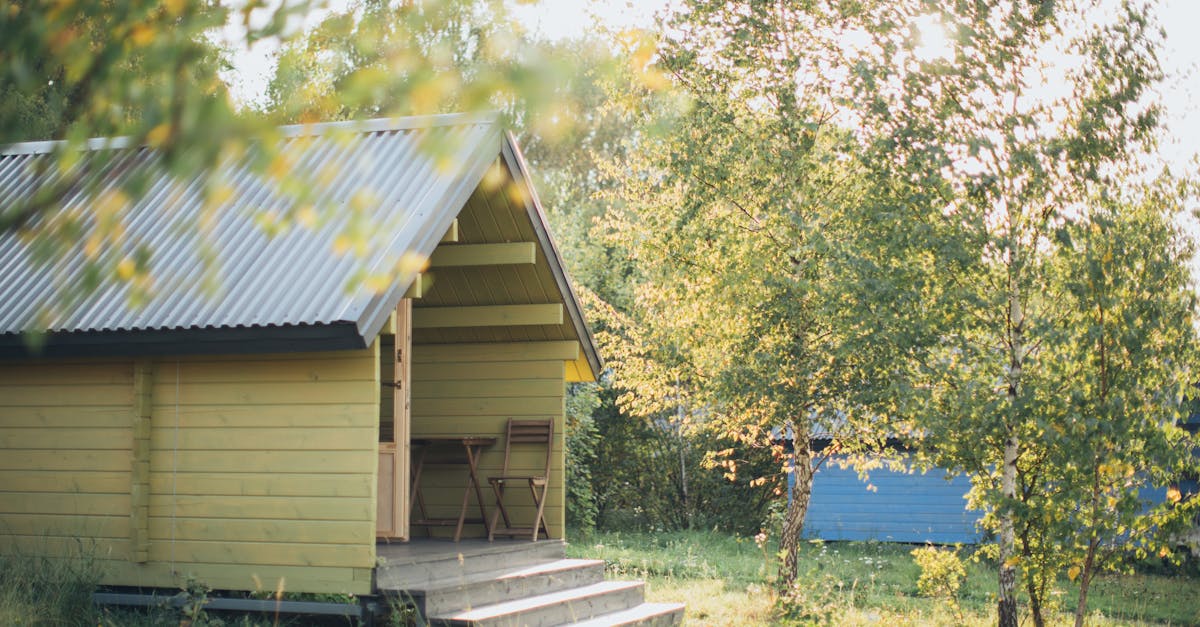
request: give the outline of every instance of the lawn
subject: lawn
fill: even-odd
[[[687,603],[686,625],[765,625],[820,621],[843,625],[921,625],[994,624],[995,567],[985,561],[965,559],[967,576],[960,591],[961,616],[944,600],[919,596],[916,583],[920,572],[910,553],[914,546],[879,543],[846,543],[810,542],[803,545],[800,567],[802,581],[788,620],[779,616],[773,584],[775,567],[767,562],[775,546],[759,547],[753,539],[708,532],[671,532],[650,534],[618,533],[577,534],[567,549],[570,557],[604,559],[610,577],[646,579],[649,600]],[[1200,625],[1200,570],[1194,562],[1178,570],[1102,576],[1094,586],[1089,601],[1091,625],[1165,624],[1174,625]],[[1069,622],[1076,600],[1070,582],[1061,580],[1057,598],[1062,612],[1054,623]],[[964,558],[969,557],[970,548],[960,551]]]

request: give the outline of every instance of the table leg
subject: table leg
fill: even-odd
[[[484,527],[484,531],[491,535],[491,527],[486,514],[483,496],[477,474],[478,457],[484,447],[481,446],[477,447],[467,446],[469,477],[469,487],[474,489],[476,500],[480,513],[480,518]]]
[[[465,522],[466,513],[468,506],[471,489],[469,483],[464,487],[464,491],[460,511],[454,536],[454,541],[459,543]],[[468,459],[470,450],[468,446]]]
[[[426,520],[428,517],[426,507],[421,489],[420,484],[427,447],[421,446],[418,454],[413,461],[412,493],[410,496],[409,511],[410,519],[413,512],[414,504],[419,507],[420,516],[419,520]],[[432,531],[427,525],[424,527],[427,538],[432,536]]]

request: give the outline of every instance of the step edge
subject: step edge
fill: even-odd
[[[644,587],[644,581],[604,581],[585,586],[487,605],[458,612],[452,615],[437,615],[428,617],[429,621],[444,622],[464,622],[481,621],[549,608],[567,601],[621,593]],[[507,605],[515,605],[519,600],[531,604],[525,607],[503,608]],[[569,596],[573,592],[577,595]]]
[[[494,582],[512,582],[544,576],[597,569],[603,571],[603,560],[575,560],[565,559],[531,566],[515,567],[473,573],[431,581],[418,587],[406,588],[398,591],[421,594],[427,596],[469,586]],[[575,563],[562,565],[551,568],[540,568],[570,561]]]
[[[630,620],[648,619],[677,613],[681,615],[686,611],[686,605],[682,603],[658,602],[644,602],[636,606],[614,612],[598,615],[572,624],[578,627],[596,627],[613,624],[613,618],[619,621]]]

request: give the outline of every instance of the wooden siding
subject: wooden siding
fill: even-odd
[[[915,543],[973,543],[978,541],[979,533],[975,526],[980,513],[966,509],[965,493],[970,489],[969,479],[957,475],[947,482],[944,471],[934,469],[925,473],[907,473],[884,469],[870,470],[868,481],[862,482],[854,468],[841,468],[836,457],[820,468],[814,477],[812,498],[804,528],[805,537],[829,540],[870,540]]]
[[[190,575],[217,589],[277,589],[299,592],[370,592],[374,549],[379,387],[378,348],[361,351],[275,355],[186,357],[143,361],[139,371],[132,360],[17,363],[0,364],[0,548],[63,556],[79,549],[100,559],[109,584],[176,587]],[[138,457],[149,462],[148,473],[136,471]],[[149,404],[149,432],[141,424]]]
[[[546,518],[551,537],[562,537],[565,517],[564,496],[564,422],[565,368],[559,343],[514,343],[453,345],[417,345],[413,346],[412,437],[468,435],[495,436],[498,443],[482,455],[479,475],[483,488],[488,516],[494,509],[494,500],[486,478],[499,473],[503,463],[503,435],[507,419],[553,419],[555,426],[550,487],[546,509]],[[429,467],[425,472],[421,485],[432,517],[456,517],[465,485],[465,469]],[[534,515],[531,499],[523,490],[512,490],[506,497],[506,505],[513,503],[514,524],[530,524]],[[514,453],[513,469],[517,472],[540,472],[544,458],[533,452]],[[467,525],[465,537],[484,535],[481,525]],[[435,528],[430,530],[434,535],[449,536],[453,529]],[[414,538],[424,537],[422,529],[413,529]],[[472,500],[470,515],[478,515]]]

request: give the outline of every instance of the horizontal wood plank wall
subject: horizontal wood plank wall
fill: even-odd
[[[484,491],[486,507],[489,517],[494,508],[494,501],[486,477],[500,473],[503,463],[503,435],[507,419],[553,419],[555,423],[550,491],[546,508],[546,518],[551,537],[562,538],[565,520],[564,481],[564,419],[565,367],[562,358],[539,349],[540,343],[532,342],[523,347],[520,343],[436,345],[418,344],[413,346],[412,437],[468,435],[495,436],[498,443],[483,454],[479,474]],[[421,485],[432,517],[457,517],[465,479],[465,468],[426,468]],[[506,495],[505,502],[514,516],[514,525],[529,525],[535,513],[527,489],[522,486]],[[540,472],[544,457],[530,451],[514,455],[514,472]],[[464,533],[467,537],[484,535],[481,525],[469,525]],[[434,535],[449,536],[453,529],[432,528]],[[424,530],[413,527],[413,538],[423,538]],[[472,499],[471,516],[478,515]]]
[[[854,468],[845,466],[845,456],[835,456],[818,470],[814,477],[809,512],[804,525],[804,537],[827,540],[880,541],[915,543],[977,543],[980,537],[976,524],[981,513],[966,509],[965,495],[970,489],[970,482],[965,476],[957,475],[948,480],[945,471],[940,469],[910,473],[883,468],[871,469],[867,482],[863,480]]]
[[[8,543],[59,554],[69,548],[66,536],[82,537],[86,550],[102,560],[106,584],[175,587],[191,576],[217,589],[369,593],[374,562],[375,473],[378,429],[378,349],[345,352],[241,356],[210,356],[154,360],[152,373],[147,563],[136,563],[130,539],[138,537],[130,525],[134,430],[134,367],[132,361],[2,366],[0,372],[0,533]]]
[[[103,557],[117,561],[131,558],[131,498],[133,433],[134,373],[133,361],[22,363],[0,362],[0,551],[11,554]]]
[[[378,432],[378,348],[361,351],[245,357],[210,357],[156,362],[152,442],[150,518],[151,560],[197,576],[210,570],[206,583],[215,587],[278,589],[296,592],[369,592],[369,575],[364,587],[361,572],[374,566],[375,480]]]

